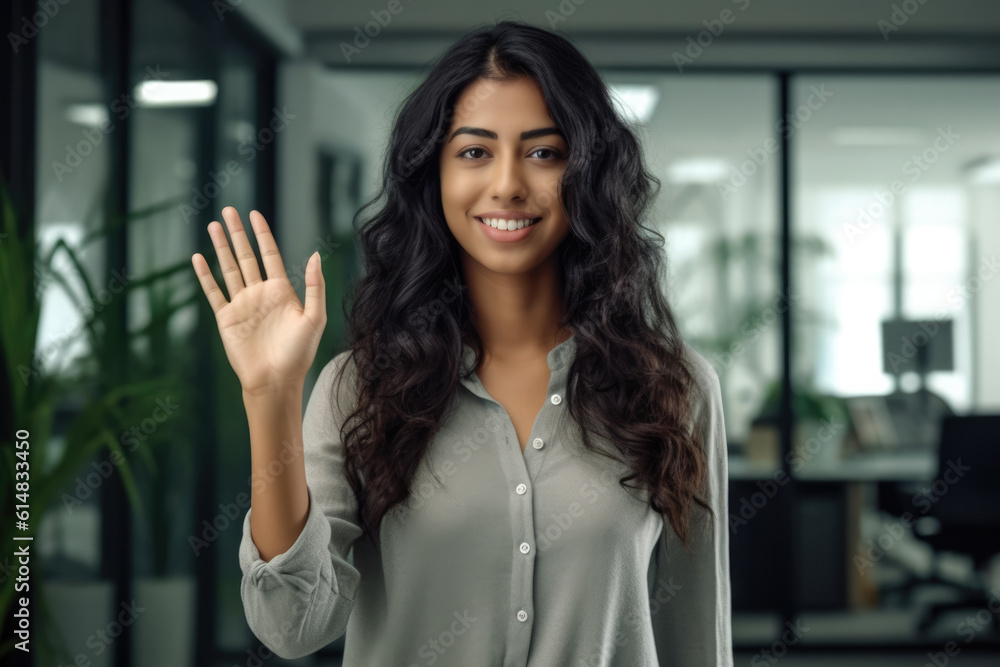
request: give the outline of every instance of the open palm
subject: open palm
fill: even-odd
[[[214,220],[208,227],[230,297],[228,301],[216,282],[205,258],[199,253],[192,255],[192,264],[214,313],[227,356],[245,392],[256,394],[302,386],[305,376],[312,364],[326,323],[325,286],[317,253],[310,257],[305,270],[305,302],[303,306],[286,274],[280,254],[266,221],[258,211],[251,211],[249,217],[258,242],[267,278],[262,279],[258,264],[237,211],[231,206],[222,210],[238,260],[234,256],[221,224]]]

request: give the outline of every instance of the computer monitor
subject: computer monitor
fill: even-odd
[[[883,372],[897,376],[907,372],[916,372],[922,376],[931,371],[950,371],[954,369],[953,350],[952,319],[940,320],[887,320],[882,322]]]

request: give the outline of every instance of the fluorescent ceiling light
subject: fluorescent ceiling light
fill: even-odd
[[[80,103],[68,105],[65,110],[65,118],[71,122],[93,128],[99,127],[109,120],[108,111],[106,106],[99,104]]]
[[[726,177],[729,172],[729,163],[725,160],[720,158],[700,157],[693,157],[676,160],[668,167],[668,179],[674,183],[714,183]]]
[[[640,123],[645,123],[651,118],[659,97],[659,93],[655,86],[649,85],[611,85],[612,98],[621,115],[627,118],[632,117]]]
[[[913,127],[841,127],[833,130],[831,137],[834,144],[842,146],[902,146],[919,145],[924,142],[924,133],[921,129]]]
[[[217,93],[217,85],[213,80],[158,81],[144,81],[137,85],[135,91],[135,96],[140,105],[146,107],[199,106],[206,106],[214,103]]]

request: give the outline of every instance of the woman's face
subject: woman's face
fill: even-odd
[[[549,114],[541,89],[533,79],[524,77],[513,80],[501,81],[481,79],[469,85],[456,102],[453,118],[440,154],[441,195],[444,215],[451,232],[470,259],[491,271],[512,274],[531,271],[551,256],[569,232],[569,222],[561,201],[560,182],[566,167],[569,147]],[[510,221],[513,229],[517,220],[531,220],[532,226],[513,231],[486,227],[483,217]]]

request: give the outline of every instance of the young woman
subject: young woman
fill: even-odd
[[[208,225],[230,296],[227,302],[201,254],[191,260],[215,313],[227,355],[241,382],[250,429],[254,479],[240,552],[242,601],[250,628],[266,646],[285,659],[309,655],[346,633],[344,666],[370,665],[705,667],[732,665],[728,544],[726,442],[718,377],[708,362],[681,339],[662,290],[662,237],[642,224],[660,182],[644,169],[639,142],[617,114],[600,76],[568,40],[520,22],[504,22],[469,34],[448,50],[398,112],[384,165],[382,192],[361,210],[382,204],[358,231],[366,267],[348,312],[349,348],[325,363],[302,415],[304,382],[326,323],[325,286],[316,254],[305,267],[305,306],[298,300],[263,216],[249,213],[267,277],[262,277],[239,216],[231,206],[222,211],[238,261],[218,221]]]

